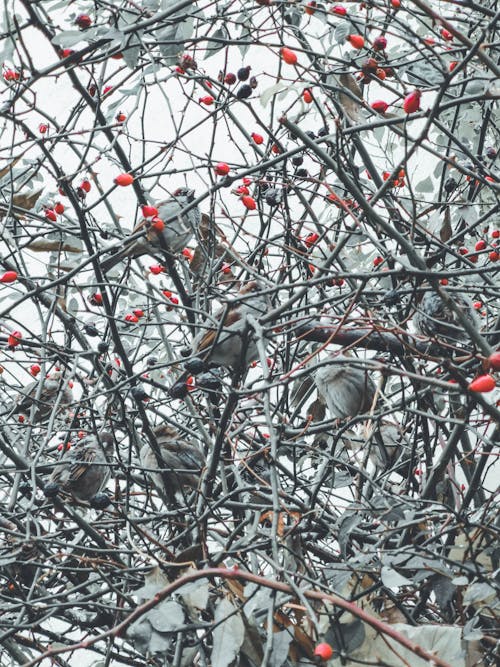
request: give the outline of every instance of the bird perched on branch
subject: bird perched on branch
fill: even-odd
[[[440,338],[451,343],[464,340],[468,335],[454,311],[448,307],[437,293],[429,290],[425,292],[414,317],[414,324],[418,333],[433,338]],[[453,302],[468,321],[475,326],[477,326],[477,318],[471,303],[467,298],[461,295],[453,294]]]
[[[150,443],[145,443],[140,450],[140,460],[145,472],[151,479],[154,485],[161,493],[165,493],[165,483],[169,484],[169,491],[173,494],[182,491],[183,487],[197,488],[200,478],[201,472],[205,464],[205,458],[203,454],[195,445],[191,444],[182,438],[177,430],[166,424],[153,429],[157,445],[161,455],[160,462]]]
[[[87,502],[103,490],[110,476],[109,464],[107,458],[111,455],[113,446],[113,437],[110,433],[102,432],[98,436],[92,435],[83,438],[78,444],[62,457],[61,462],[56,465],[44,490],[46,495],[56,495],[60,491],[67,493],[77,500]]]
[[[373,403],[376,393],[376,388],[367,371],[355,367],[356,359],[345,355],[339,355],[328,359],[315,371],[314,378],[320,399],[326,404],[332,418],[342,419],[348,417],[354,417],[369,411]]]
[[[184,248],[194,234],[198,227],[201,219],[201,213],[197,205],[184,213],[184,209],[195,199],[195,191],[187,188],[179,188],[174,193],[173,197],[157,205],[158,215],[152,218],[142,218],[132,231],[130,236],[133,237],[139,233],[144,232],[140,238],[124,239],[124,249],[108,258],[101,263],[102,270],[107,271],[123,260],[128,258],[132,259],[147,255],[155,255],[163,249],[175,254]],[[164,225],[163,230],[158,223],[158,218]]]
[[[62,373],[55,372],[47,377],[31,383],[24,388],[17,399],[13,412],[17,414],[21,413],[31,416],[32,407],[33,409],[32,419],[33,423],[41,423],[47,420],[55,409],[58,413],[70,405],[72,401],[72,389],[67,380],[65,380]],[[37,399],[38,392],[41,382],[42,386],[39,395]]]

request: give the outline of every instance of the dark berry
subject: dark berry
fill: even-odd
[[[252,89],[250,85],[244,84],[238,89],[236,95],[238,99],[245,99],[249,98],[252,94]]]
[[[148,396],[145,390],[141,387],[134,387],[131,389],[131,393],[134,399],[138,402],[145,400]]]
[[[306,169],[302,168],[296,170],[295,175],[299,177],[304,178],[308,177],[308,173]]]
[[[256,89],[258,85],[258,82],[256,77],[254,76],[252,76],[249,81],[249,84],[252,89]]]
[[[315,133],[313,131],[309,130],[307,132],[306,130],[304,134],[310,138],[310,139],[314,140],[316,137]]]
[[[99,336],[99,332],[97,328],[92,324],[88,324],[84,326],[84,330],[87,335],[91,337],[95,337]]]
[[[185,362],[184,366],[186,371],[193,375],[197,375],[203,372],[206,368],[206,364],[200,357],[195,357]]]
[[[454,191],[456,189],[457,185],[457,181],[453,178],[449,178],[445,181],[444,186],[444,188],[446,192],[450,193]]]
[[[298,166],[302,165],[304,160],[303,157],[304,156],[298,155],[292,158],[292,163],[294,166]]]
[[[238,70],[237,72],[237,76],[240,81],[245,81],[249,78],[251,66],[246,66],[248,67],[243,67]]]
[[[31,495],[32,487],[30,482],[26,480],[22,481],[19,485],[19,491],[24,495]]]
[[[158,359],[156,357],[152,356],[149,356],[146,362],[148,366],[154,366],[158,363]]]
[[[497,155],[497,151],[492,147],[487,147],[485,151],[486,155],[489,159],[495,159]]]
[[[60,488],[58,484],[53,482],[49,483],[47,483],[44,487],[43,492],[44,490],[44,495],[49,498],[56,497],[59,492]]]
[[[95,509],[105,509],[111,502],[110,497],[105,493],[98,493],[90,499],[90,505]]]
[[[221,383],[218,378],[211,374],[200,375],[197,379],[197,386],[208,391],[215,391],[221,389]]]
[[[328,135],[329,133],[329,128],[327,127],[323,127],[318,130],[317,135],[318,137],[322,137]]]
[[[233,73],[227,73],[225,77],[224,78],[224,82],[228,85],[233,85],[235,82],[236,84],[237,79],[236,75]]]
[[[279,190],[275,188],[269,188],[266,192],[265,199],[266,203],[270,206],[278,206],[282,202],[283,194],[282,190]]]
[[[181,399],[185,398],[188,393],[187,387],[185,383],[177,383],[170,388],[169,393],[170,396],[175,399]]]
[[[105,341],[100,341],[98,344],[97,349],[100,354],[103,354],[107,352],[109,348],[109,343]]]

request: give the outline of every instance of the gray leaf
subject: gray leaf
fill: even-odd
[[[225,43],[222,41],[212,42],[209,38],[207,48],[205,52],[204,59],[207,59],[211,56],[215,55],[219,51],[225,47]],[[222,26],[213,33],[213,38],[219,40],[226,40],[230,37],[228,32],[225,26]]]
[[[284,630],[284,631],[273,633],[272,639],[273,643],[270,662],[274,667],[281,667],[287,658],[290,644],[294,636],[288,631]]]
[[[244,625],[239,613],[229,600],[223,598],[216,607],[214,621],[218,623],[213,632],[212,667],[227,667],[235,658],[238,654],[244,638]]]
[[[147,615],[147,617],[154,629],[160,632],[170,632],[175,631],[184,625],[184,614],[182,606],[173,600],[167,600],[162,602],[152,609]]]
[[[340,21],[335,28],[334,35],[335,41],[340,44],[340,43],[344,43],[347,37],[351,32],[350,24],[346,21]]]

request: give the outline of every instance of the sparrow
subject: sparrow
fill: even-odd
[[[344,355],[340,355],[333,357],[329,357],[316,371],[314,375],[314,381],[318,390],[319,397],[326,405],[330,413],[331,418],[340,419],[356,416],[368,412],[372,406],[376,391],[375,385],[367,372],[354,366],[355,359]]]
[[[110,476],[109,465],[106,457],[111,455],[113,444],[113,437],[110,433],[102,432],[98,436],[90,435],[81,440],[63,456],[61,462],[56,465],[49,479],[49,484],[58,486],[61,491],[70,495],[76,500],[86,502],[90,500],[104,488]]]
[[[140,232],[145,232],[144,236],[131,240],[124,239],[124,249],[108,258],[101,263],[102,270],[107,271],[123,260],[128,258],[132,259],[147,255],[155,255],[164,248],[173,253],[177,253],[185,247],[199,226],[201,219],[201,213],[197,205],[186,213],[182,212],[195,198],[195,191],[187,188],[179,188],[174,193],[173,197],[158,204],[158,216],[165,224],[165,228],[159,232],[152,227],[152,218],[142,218],[132,231],[130,236],[134,236]]]
[[[241,364],[245,366],[258,357],[258,349],[255,339],[250,330],[247,319],[249,315],[259,318],[269,310],[271,305],[267,295],[262,294],[262,288],[257,281],[250,281],[239,292],[238,297],[232,305],[221,309],[209,320],[205,323],[199,334],[195,337],[192,347],[193,355],[202,359],[209,364],[237,369]]]
[[[205,458],[202,452],[195,446],[184,440],[176,429],[167,425],[162,425],[153,430],[161,457],[161,464],[149,443],[145,443],[140,450],[140,461],[145,473],[150,477],[155,487],[162,493],[165,488],[165,481],[169,483],[171,493],[182,492],[183,487],[197,488],[202,470],[205,464]]]
[[[33,423],[41,423],[49,419],[55,407],[58,413],[68,407],[72,401],[72,390],[67,381],[64,380],[62,373],[55,371],[52,375],[35,382],[31,383],[24,388],[17,400],[13,410],[15,414],[23,413],[30,416],[33,407],[33,412],[32,417]],[[41,381],[43,383],[39,398],[36,398]]]
[[[463,327],[457,318],[456,313],[446,306],[439,295],[432,291],[426,291],[420,303],[414,316],[414,324],[418,333],[433,338],[439,338],[452,343],[464,340],[467,334]],[[455,304],[471,324],[477,325],[477,318],[471,303],[465,296],[453,294],[453,299]]]

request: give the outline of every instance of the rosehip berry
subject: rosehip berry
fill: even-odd
[[[199,98],[199,103],[209,106],[213,104],[214,103],[214,99],[212,96],[209,95]]]
[[[309,89],[307,89],[303,91],[302,98],[305,103],[308,104],[312,103],[313,99],[313,97]]]
[[[264,142],[264,138],[260,134],[256,133],[252,133],[251,136],[255,144],[260,145]]]
[[[92,305],[101,306],[103,303],[103,299],[102,294],[98,293],[94,293],[90,296],[89,301]]]
[[[87,180],[83,180],[79,187],[86,193],[88,193],[91,189],[91,183]]]
[[[113,88],[111,85],[108,85],[104,87],[102,95],[104,96],[111,92]]]
[[[316,646],[314,651],[314,655],[319,657],[323,660],[329,660],[333,654],[333,650],[331,646],[327,643],[321,643]]]
[[[20,73],[15,70],[11,69],[6,69],[3,73],[3,77],[5,81],[9,82],[11,81],[15,81],[20,79]]]
[[[496,238],[494,239],[500,238],[500,230],[493,230],[491,233],[492,238]]]
[[[387,45],[387,39],[383,36],[378,36],[374,41],[372,46],[375,51],[381,51],[386,49]]]
[[[500,255],[498,252],[494,251],[491,252],[490,252],[488,256],[490,261],[493,262],[499,261]]]
[[[61,58],[65,58],[68,57],[74,53],[76,52],[72,49],[68,48],[65,48],[60,50],[59,54]]]
[[[314,14],[316,10],[317,2],[314,0],[312,0],[306,4],[304,8],[305,13],[309,15],[314,15]]]
[[[347,37],[347,39],[353,48],[358,49],[358,50],[363,48],[365,42],[364,37],[358,34],[352,34]]]
[[[319,239],[319,235],[316,233],[310,233],[304,240],[305,246],[309,247],[313,246],[317,241]]]
[[[233,85],[235,82],[236,84],[237,79],[236,75],[233,73],[227,73],[225,77],[224,78],[224,83],[226,83],[228,85]]]
[[[242,196],[241,200],[245,207],[249,210],[254,210],[257,208],[255,200],[252,197],[248,195],[243,195],[245,196]]]
[[[41,123],[38,128],[41,135],[47,133],[49,127],[48,124],[44,123]]]
[[[376,267],[381,264],[384,260],[381,256],[376,256],[373,261],[373,265]]]
[[[489,366],[494,370],[496,371],[500,371],[500,351],[495,351],[497,352],[492,353],[488,359]]]
[[[282,47],[280,51],[281,56],[285,63],[292,65],[296,64],[298,59],[296,53],[290,49],[286,47]]]
[[[416,90],[411,93],[404,98],[403,105],[404,111],[409,114],[410,113],[414,113],[420,109],[421,90]]]
[[[161,233],[165,228],[165,224],[163,220],[162,219],[158,217],[154,217],[151,222],[151,226],[157,233]]]
[[[381,114],[385,114],[389,106],[389,104],[382,100],[376,100],[370,105],[373,110]]]
[[[138,308],[136,309],[134,309],[133,314],[138,318],[139,318],[143,317],[145,313],[144,312],[142,309]]]
[[[158,210],[156,207],[149,205],[143,205],[142,208],[142,213],[145,218],[152,217],[154,217],[158,215]]]
[[[36,364],[33,364],[30,368],[30,374],[35,377],[40,373],[41,369],[40,365]]]
[[[449,282],[447,278],[443,278],[439,280],[440,284],[445,286],[449,284]]]
[[[334,5],[330,10],[330,12],[340,16],[344,16],[347,14],[347,10],[344,6],[340,5]]]
[[[449,72],[451,72],[457,67],[458,63],[458,61],[451,61],[448,68],[449,70]]]
[[[115,116],[115,120],[119,123],[124,123],[126,119],[127,118],[125,114],[121,112],[120,112]]]
[[[114,180],[114,183],[119,186],[125,187],[130,185],[134,182],[134,178],[131,174],[125,173],[121,173],[123,174],[119,174]]]
[[[54,212],[55,210],[56,214],[60,215],[63,213],[64,213],[65,208],[63,204],[61,202],[57,202],[54,207]]]
[[[479,376],[471,382],[468,387],[470,391],[474,392],[483,393],[487,393],[491,391],[495,388],[496,384],[495,378],[488,374]]]
[[[475,245],[475,249],[476,251],[480,251],[485,249],[487,245],[485,241],[483,240],[478,240]]]
[[[19,331],[14,331],[9,335],[8,340],[8,346],[12,348],[18,346],[22,338],[23,337],[21,332]]]
[[[187,247],[183,249],[181,254],[187,259],[190,261],[193,259],[194,255],[194,253],[192,249]]]
[[[159,275],[160,273],[164,272],[165,268],[164,266],[160,265],[155,265],[150,267],[150,270],[153,275]]]
[[[452,41],[453,39],[453,35],[451,32],[444,28],[441,28],[440,33],[443,39],[447,41]]]
[[[75,24],[80,28],[83,30],[88,29],[92,24],[92,20],[89,15],[84,14],[80,14],[75,20]]]
[[[0,283],[6,283],[4,284],[12,283],[16,281],[18,277],[18,275],[16,271],[6,271],[0,278]]]
[[[223,162],[219,162],[215,167],[215,172],[216,174],[221,176],[225,176],[230,172],[230,168],[228,164]]]
[[[55,222],[57,221],[57,216],[54,210],[52,209],[46,209],[45,212],[45,218],[49,220]]]
[[[125,321],[127,322],[136,323],[139,321],[137,316],[133,314],[127,314],[125,317]]]
[[[247,84],[243,84],[245,85],[240,86],[236,93],[236,97],[241,100],[241,99],[245,99],[249,98],[252,94],[252,87]]]
[[[485,151],[486,155],[489,159],[495,159],[497,155],[497,150],[492,147],[487,147]]]

